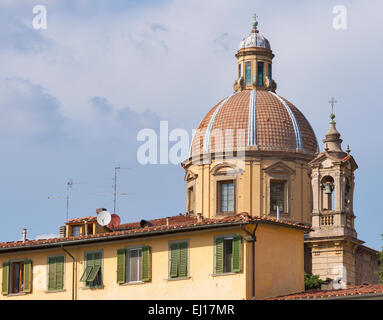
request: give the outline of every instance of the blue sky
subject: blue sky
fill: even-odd
[[[57,233],[65,218],[65,200],[48,200],[48,196],[64,196],[68,179],[87,183],[74,186],[70,204],[70,217],[94,215],[97,207],[113,208],[112,185],[113,167],[120,164],[119,190],[130,194],[119,198],[118,211],[123,221],[174,215],[185,211],[184,172],[180,165],[139,165],[136,160],[137,132],[142,128],[158,128],[160,120],[169,120],[171,129],[180,127],[191,131],[214,104],[232,92],[237,67],[234,55],[241,39],[249,33],[253,12],[259,15],[261,33],[269,39],[275,56],[273,70],[279,93],[294,103],[310,121],[320,142],[327,130],[329,110],[328,100],[334,95],[339,102],[336,106],[337,126],[344,140],[344,148],[349,144],[359,167],[356,173],[355,211],[358,236],[369,246],[380,250],[383,221],[379,203],[382,175],[380,168],[382,104],[380,94],[383,48],[381,38],[382,28],[380,15],[383,5],[380,0],[360,1],[258,1],[198,0],[160,1],[54,0],[33,2],[25,0],[0,0],[0,143],[1,147],[0,187],[3,222],[0,226],[0,242],[20,239],[22,228],[28,228],[29,238]],[[348,30],[334,30],[332,26],[332,8],[343,3],[348,9]],[[34,4],[46,5],[48,13],[48,30],[33,30],[32,24]]]

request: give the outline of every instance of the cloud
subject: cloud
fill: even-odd
[[[95,110],[100,113],[104,115],[109,115],[112,113],[113,109],[113,107],[106,98],[97,97],[93,97],[89,99],[89,101],[92,105]]]
[[[59,103],[56,98],[45,91],[41,86],[34,84],[28,80],[20,78],[9,78],[0,80],[0,113],[7,116],[0,117],[0,140],[12,138],[13,139],[21,138],[26,139],[34,138],[49,139],[58,134],[62,127],[64,120],[59,111]]]

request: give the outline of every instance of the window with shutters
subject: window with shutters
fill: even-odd
[[[32,262],[29,260],[23,260],[19,261],[14,261],[4,262],[3,265],[2,291],[2,295],[12,294],[27,293],[31,292],[32,282]]]
[[[96,252],[85,252],[85,268],[83,273],[80,279],[81,282],[84,282],[86,287],[93,288],[102,287],[102,254],[101,250]]]
[[[24,281],[24,262],[13,262],[15,263],[11,263],[11,275],[10,280],[11,278],[10,284],[11,282],[10,290],[11,288],[10,293],[19,293],[23,292],[24,286],[23,279]]]
[[[141,247],[136,249],[131,249],[127,250],[126,269],[127,274],[126,277],[129,283],[141,282],[142,276],[142,271],[141,267],[142,263],[142,251]]]
[[[48,291],[52,291],[63,290],[64,288],[64,266],[65,260],[64,256],[50,256],[52,257],[48,257]]]
[[[189,274],[189,258],[188,245],[188,241],[179,241],[175,242],[169,242],[169,279],[178,279],[187,278]]]
[[[215,274],[236,273],[241,271],[241,237],[235,235],[233,236],[224,236],[215,238]]]
[[[117,283],[121,284],[138,283],[150,281],[151,276],[150,259],[150,247],[146,246],[142,246],[138,247],[130,248],[125,248],[117,250]]]

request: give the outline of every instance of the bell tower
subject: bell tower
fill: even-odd
[[[311,250],[311,273],[320,275],[322,280],[330,279],[335,280],[341,286],[351,285],[355,284],[355,252],[358,246],[364,242],[357,239],[357,235],[354,225],[355,216],[353,210],[354,176],[354,172],[358,167],[348,147],[346,153],[342,149],[340,135],[336,128],[335,116],[332,112],[328,130],[323,141],[324,145],[324,151],[318,154],[309,164],[311,168],[311,175],[312,197],[313,201],[311,218],[313,231],[309,235],[305,242]],[[332,105],[336,100],[332,100]]]

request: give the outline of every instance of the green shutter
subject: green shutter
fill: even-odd
[[[80,280],[82,282],[87,282],[87,285],[92,286],[90,287],[101,285],[102,283],[101,273],[100,271],[102,268],[102,252],[89,252],[91,253],[86,253],[85,260],[86,258],[86,268]],[[92,283],[96,278],[99,273],[100,273],[100,277],[98,279],[97,283]]]
[[[179,265],[179,271],[178,276],[181,277],[187,277],[188,273],[187,266],[188,268],[188,243],[186,242],[182,242],[181,244],[180,242],[180,246]]]
[[[87,278],[86,277],[86,282],[93,282],[96,278],[97,275],[101,268],[101,266],[99,265],[95,265],[97,266],[92,267],[92,269],[89,274]]]
[[[239,236],[238,236],[233,237],[232,260],[232,271],[235,272],[240,272],[241,270],[241,237]]]
[[[149,281],[150,281],[150,247],[146,246],[145,245],[142,249],[142,281],[146,282]]]
[[[57,290],[56,283],[56,262],[54,257],[49,257],[48,260],[48,290]]]
[[[25,260],[24,263],[24,271],[23,288],[23,292],[28,293],[30,293],[32,290],[32,261],[30,260]]]
[[[117,252],[117,283],[121,284],[124,283],[125,283],[125,268],[126,250],[124,249],[118,249]]]
[[[224,256],[223,258],[224,252],[224,238],[222,237],[218,238],[216,238],[215,251],[216,249],[215,266],[215,272],[216,274],[220,274],[223,273],[224,269]]]
[[[80,280],[80,282],[86,282],[89,275],[93,268],[93,266],[87,266],[84,271],[84,272],[81,277]]]
[[[178,243],[174,243],[170,245],[170,278],[176,278],[178,275],[178,264],[180,252],[179,244]]]
[[[3,263],[2,274],[2,293],[3,295],[7,295],[9,290],[9,284],[8,286],[9,277],[9,262],[5,262]]]
[[[61,257],[56,257],[55,261],[56,263],[56,290],[62,290],[64,287],[64,256],[59,256]]]

